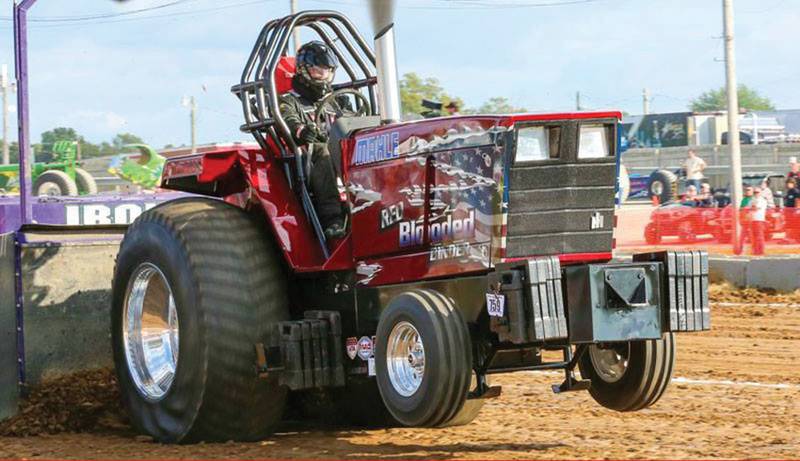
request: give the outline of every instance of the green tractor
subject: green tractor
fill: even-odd
[[[109,173],[146,189],[153,189],[159,186],[165,159],[149,146],[145,144],[130,144],[123,147],[127,149],[138,151],[136,154],[128,153],[124,153],[117,156],[112,159],[108,168]]]
[[[73,141],[58,141],[53,146],[53,161],[46,163],[33,163],[31,174],[33,183],[32,194],[38,196],[72,196],[92,194],[97,194],[97,185],[91,174],[77,165],[77,143]],[[19,170],[18,165],[0,165],[0,189],[9,192],[18,191],[18,180]]]

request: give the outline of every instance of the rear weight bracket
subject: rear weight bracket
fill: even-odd
[[[264,343],[255,344],[255,371],[258,377],[266,379],[272,378],[293,390],[327,387],[337,387],[345,385],[343,361],[343,350],[341,342],[341,323],[339,313],[334,311],[305,311],[303,320],[285,321],[271,325],[268,336]]]

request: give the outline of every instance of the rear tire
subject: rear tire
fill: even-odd
[[[651,406],[660,399],[670,382],[675,360],[675,345],[673,333],[665,333],[662,339],[614,343],[603,349],[596,345],[591,345],[581,358],[579,362],[580,373],[583,378],[591,380],[590,395],[604,407],[619,411],[636,411]],[[615,366],[614,358],[607,360],[603,359],[614,355],[625,365]]]
[[[121,397],[135,428],[162,442],[257,440],[269,435],[282,417],[288,391],[274,381],[257,378],[255,372],[255,344],[262,341],[270,323],[288,319],[286,284],[282,263],[262,226],[243,211],[220,201],[190,198],[170,202],[143,213],[127,231],[118,256],[112,288],[112,344]],[[178,337],[173,378],[159,398],[136,384],[143,376],[136,368],[146,357],[142,350],[153,351],[151,346],[136,348],[136,334],[122,328],[132,323],[128,314],[136,301],[131,280],[144,266],[157,268],[162,274],[174,300]],[[150,291],[146,291],[141,304],[147,303]]]
[[[377,331],[377,342],[375,355],[377,384],[387,409],[397,421],[406,426],[443,426],[460,420],[471,419],[459,414],[464,408],[470,384],[472,369],[471,342],[467,326],[460,312],[450,299],[432,290],[413,290],[395,297],[381,315]],[[408,366],[404,366],[405,354],[408,354]],[[406,344],[402,338],[410,338]]]
[[[87,171],[83,169],[79,168],[75,168],[75,177],[77,188],[79,193],[83,195],[94,195],[98,193],[97,185],[95,180],[91,174]]]
[[[677,185],[678,179],[675,174],[668,170],[657,170],[651,174],[648,183],[648,195],[652,200],[653,196],[658,197],[659,203],[663,204],[674,200],[677,196]]]
[[[647,224],[644,231],[644,235],[646,243],[650,245],[657,245],[661,243],[662,237],[657,225],[653,222]]]
[[[39,175],[34,182],[33,189],[34,196],[78,196],[78,189],[76,183],[65,172],[58,170],[48,170]]]

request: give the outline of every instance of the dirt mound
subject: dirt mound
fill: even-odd
[[[19,413],[10,419],[0,422],[0,436],[26,436],[47,434],[91,432],[95,433],[124,431],[129,427],[121,405],[116,380],[112,370],[93,370],[69,375],[46,381],[30,390],[29,397],[22,401]]]
[[[728,283],[722,283],[720,284],[712,284],[709,288],[709,297],[712,302],[745,303],[771,304],[776,303],[800,304],[800,289],[790,293],[781,293],[771,289],[745,288],[737,288]]]

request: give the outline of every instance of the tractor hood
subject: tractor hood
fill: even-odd
[[[618,112],[597,113],[449,117],[398,124],[361,131],[350,140],[342,160],[352,205],[353,251],[361,284],[383,284],[489,270],[497,263],[545,255],[558,255],[563,263],[608,260],[611,256],[617,169],[616,143]]]

